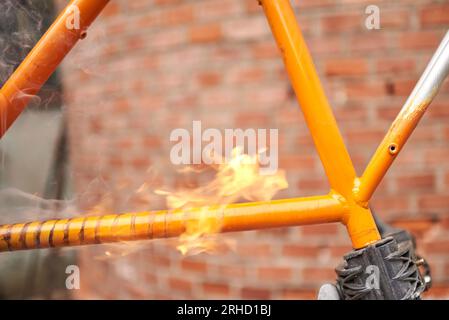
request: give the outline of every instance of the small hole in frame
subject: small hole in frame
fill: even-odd
[[[394,143],[392,145],[391,143],[388,149],[390,154],[394,155],[398,153],[398,145]]]

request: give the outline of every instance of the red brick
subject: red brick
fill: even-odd
[[[435,176],[432,174],[411,174],[407,176],[401,176],[397,178],[397,186],[398,190],[402,192],[425,189],[426,190],[432,190],[435,185]]]
[[[327,281],[332,281],[337,278],[335,272],[332,267],[327,268],[323,268],[319,267],[311,268],[307,267],[302,270],[302,276],[305,281],[309,283],[317,283],[322,284],[326,282]]]
[[[168,279],[168,281],[170,289],[174,290],[175,291],[189,292],[192,290],[192,286],[191,282],[180,278],[174,277]]]
[[[435,224],[435,222],[428,218],[423,217],[418,219],[417,218],[413,219],[399,219],[391,222],[391,225],[395,226],[395,227],[404,229],[410,232],[416,236],[421,236],[432,228]]]
[[[233,83],[239,84],[248,83],[256,83],[263,78],[264,74],[263,69],[257,67],[253,67],[249,68],[239,67],[238,71],[234,72],[231,76],[230,82]]]
[[[102,17],[110,17],[115,16],[119,14],[121,10],[120,5],[117,3],[109,3],[102,12]]]
[[[114,111],[118,113],[126,113],[130,111],[131,107],[129,103],[126,99],[121,99],[123,100],[117,100],[114,105]]]
[[[348,83],[346,86],[346,93],[349,99],[364,98],[376,98],[384,96],[386,93],[386,88],[385,83],[381,82],[365,83],[357,83]]]
[[[264,128],[265,126],[266,128],[269,121],[269,116],[266,114],[259,112],[244,112],[236,114],[235,119],[235,123],[236,123],[238,127],[242,128],[249,127],[255,127],[255,126]]]
[[[149,158],[145,157],[135,156],[131,161],[132,166],[136,169],[139,170],[145,170],[149,168],[151,164],[151,160]]]
[[[170,267],[171,263],[170,259],[168,257],[161,255],[153,255],[151,256],[152,264],[162,268],[166,268]]]
[[[302,191],[305,190],[316,190],[314,191],[321,190],[326,190],[328,187],[328,183],[326,179],[314,178],[303,178],[298,181],[298,189]]]
[[[379,73],[391,73],[395,75],[402,73],[413,73],[415,70],[415,64],[416,66],[415,60],[402,57],[398,58],[393,58],[383,57],[378,60],[376,64],[376,68]]]
[[[219,73],[215,72],[205,72],[198,75],[198,80],[200,84],[201,85],[207,87],[217,86],[221,81],[221,76]]]
[[[338,246],[331,246],[329,249],[332,256],[333,257],[339,258],[343,258],[346,254],[351,252],[352,251],[352,247],[349,245],[342,245]]]
[[[380,128],[354,128],[346,131],[344,135],[347,140],[349,144],[370,143],[375,144],[379,143],[385,134],[385,131]]]
[[[190,271],[205,274],[203,273],[207,272],[207,264],[203,261],[193,261],[186,258],[181,263],[181,268],[186,271]]]
[[[315,159],[313,156],[303,155],[285,155],[280,157],[279,162],[280,160],[279,166],[280,168],[289,169],[299,168],[303,170],[307,170],[314,169],[316,165]]]
[[[447,103],[433,102],[428,109],[427,113],[427,117],[435,118],[438,121],[445,121],[443,120],[449,118],[449,109]]]
[[[267,22],[265,17],[261,16],[256,16],[254,17],[246,17],[243,19],[235,20],[230,20],[226,25],[224,29],[224,36],[231,41],[248,41],[261,38],[265,36],[270,35],[270,29]]]
[[[119,157],[111,157],[109,160],[109,164],[112,168],[116,169],[121,168],[124,166],[125,162],[123,158]]]
[[[422,243],[423,248],[427,254],[436,254],[434,255],[442,254],[446,254],[449,250],[449,240],[437,240],[430,242],[426,243]]]
[[[251,46],[251,48],[252,56],[257,59],[266,59],[279,58],[281,57],[280,52],[275,42],[271,41],[267,41],[269,42],[263,42],[257,43]]]
[[[431,209],[448,208],[449,206],[449,197],[446,195],[424,195],[419,197],[418,204],[420,209],[424,209],[426,210]]]
[[[159,148],[161,145],[161,141],[159,137],[153,136],[146,136],[144,137],[143,146],[146,148]]]
[[[402,195],[403,196],[395,195],[381,195],[383,196],[376,195],[372,200],[373,209],[374,208],[380,212],[394,211],[395,212],[405,212],[409,210],[410,200],[409,202],[408,196]]]
[[[117,143],[116,144],[116,148],[121,149],[129,149],[134,146],[135,142],[135,140],[131,138],[127,137],[126,138],[118,139]]]
[[[247,12],[252,13],[256,13],[261,11],[262,9],[262,7],[259,1],[246,0],[242,0],[245,2],[245,7]]]
[[[150,36],[152,37],[147,41],[153,45],[151,46],[160,50],[166,50],[180,45],[186,42],[186,36],[184,32],[178,30],[170,29],[162,29]]]
[[[250,287],[246,287],[241,289],[241,295],[243,299],[255,299],[266,300],[271,298],[271,291],[267,289],[258,288]]]
[[[237,247],[237,250],[239,254],[244,256],[246,255],[250,255],[260,257],[267,257],[271,256],[272,253],[270,245],[266,244],[242,244]]]
[[[218,283],[211,283],[207,282],[202,285],[203,290],[206,295],[206,297],[210,298],[210,295],[215,296],[228,296],[230,292],[229,286],[228,284]]]
[[[359,106],[360,105],[353,105],[355,106],[348,105],[343,106],[345,107],[335,108],[335,116],[336,118],[338,123],[345,121],[345,122],[356,121],[358,122],[363,121],[367,118],[368,114],[367,109]]]
[[[344,45],[339,36],[332,37],[327,37],[325,42],[322,38],[313,38],[307,39],[307,45],[311,52],[313,56],[321,54],[328,54],[330,55],[340,53],[344,50]]]
[[[307,236],[328,235],[326,236],[335,235],[338,231],[338,225],[335,223],[330,223],[328,224],[311,225],[303,226],[300,229],[301,234],[305,236]]]
[[[282,293],[282,299],[291,300],[316,300],[317,298],[317,290],[297,289],[284,289]]]
[[[287,267],[260,267],[258,270],[258,276],[260,280],[268,280],[285,281],[290,280],[292,276],[292,272],[291,268]]]
[[[428,291],[423,294],[424,299],[447,299],[449,296],[449,287],[448,287],[444,285],[436,285],[438,286],[432,285],[432,289]]]
[[[182,2],[182,0],[154,0],[154,2],[156,5],[165,6],[178,4]]]
[[[241,6],[239,2],[234,2],[215,0],[207,1],[195,2],[195,18],[201,21],[205,20],[210,21],[216,21],[221,20],[224,18],[233,18],[237,17],[242,10]],[[259,12],[263,8],[259,7]]]
[[[440,41],[440,36],[436,33],[432,31],[420,31],[418,32],[407,32],[401,35],[399,41],[402,49],[436,49]]]
[[[339,33],[344,32],[361,30],[364,22],[364,18],[361,14],[357,14],[338,14],[322,18],[321,24],[323,31],[331,33]]]
[[[305,9],[318,8],[337,6],[336,5],[335,1],[331,0],[302,0],[300,1],[293,1],[294,7]]]
[[[190,38],[192,42],[196,43],[215,42],[221,39],[222,35],[222,33],[220,25],[216,24],[206,24],[208,25],[195,26],[190,29]]]
[[[338,59],[336,60],[331,60],[327,61],[325,69],[326,75],[331,76],[352,76],[363,75],[367,73],[368,68],[365,59]]]
[[[246,269],[242,266],[230,265],[227,265],[223,266],[219,266],[218,269],[218,274],[219,274],[225,277],[234,278],[245,278],[248,273]]]
[[[349,48],[352,52],[356,53],[361,52],[366,52],[371,54],[374,52],[382,52],[390,47],[392,43],[388,39],[384,34],[373,34],[368,36],[365,34],[361,35],[352,37],[349,41]]]
[[[390,123],[394,120],[400,111],[400,106],[381,106],[377,108],[377,112],[376,113],[378,118],[384,120],[386,120]]]
[[[305,257],[316,258],[321,250],[318,247],[313,245],[309,246],[297,244],[288,244],[283,246],[283,255],[294,257],[303,258]]]
[[[445,147],[436,147],[438,148],[433,148],[425,151],[425,159],[426,163],[430,165],[431,164],[439,166],[443,165],[447,163],[447,159],[449,159],[449,148]]]
[[[180,6],[171,8],[168,10],[161,12],[163,13],[158,13],[159,18],[163,26],[178,25],[184,25],[194,20],[193,8],[189,4],[184,6]]]
[[[408,97],[412,91],[417,82],[417,79],[402,79],[400,80],[396,80],[392,82],[392,91],[388,91],[389,95],[404,96]]]
[[[128,37],[128,38],[125,44],[128,49],[131,50],[137,50],[145,48],[146,45],[144,37],[140,35],[135,35]]]
[[[411,19],[409,11],[405,10],[384,10],[383,11],[381,7],[380,21],[381,29],[393,30],[394,29],[403,29],[407,30],[410,26]]]
[[[429,26],[442,25],[447,25],[449,22],[449,14],[448,16],[449,8],[449,4],[437,4],[424,7],[420,12],[420,23],[425,27]]]

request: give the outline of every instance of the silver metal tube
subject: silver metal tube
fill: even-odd
[[[402,108],[371,160],[360,179],[356,180],[355,193],[356,201],[362,204],[366,204],[369,200],[385,174],[405,144],[440,88],[444,80],[448,76],[449,70],[449,33],[448,31],[443,39],[409,97]]]
[[[427,108],[427,107],[436,95],[445,79],[449,73],[449,31],[448,31],[439,46],[413,90],[405,103],[400,115],[406,117],[416,110],[416,108],[423,109]]]

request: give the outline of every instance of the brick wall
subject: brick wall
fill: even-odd
[[[288,82],[281,59],[261,9],[255,0],[114,0],[63,66],[71,145],[72,172],[76,188],[86,207],[100,201],[103,209],[120,211],[164,208],[164,200],[155,196],[137,197],[133,192],[144,181],[151,181],[151,187],[173,187],[201,183],[201,178],[180,176],[169,162],[169,133],[176,128],[191,128],[193,120],[201,120],[204,128],[279,128],[280,166],[288,172],[289,188],[276,197],[302,196],[328,192],[327,183],[301,113]],[[411,0],[384,1],[364,0],[300,0],[292,1],[324,85],[359,175],[403,103],[449,25],[449,1]],[[79,249],[82,282],[78,297],[132,298],[314,298],[319,285],[335,278],[333,270],[343,253],[350,249],[345,229],[337,224],[229,234],[220,238],[234,245],[217,255],[201,255],[183,258],[174,248],[174,241],[157,241],[119,247],[95,247]],[[445,86],[375,195],[373,206],[378,214],[394,224],[407,227],[417,235],[421,253],[431,262],[436,287],[430,294],[435,297],[449,296],[449,111],[449,82]],[[377,4],[381,10],[381,29],[369,31],[364,26],[365,6]],[[106,249],[120,257],[104,259]]]

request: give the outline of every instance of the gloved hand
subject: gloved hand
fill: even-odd
[[[323,284],[319,290],[317,300],[340,300],[340,297],[337,289],[335,285],[331,284]]]

